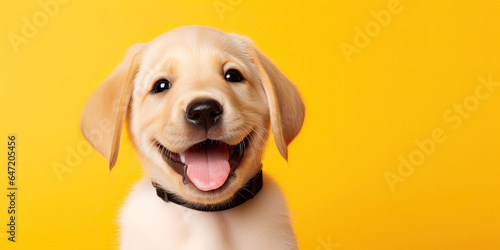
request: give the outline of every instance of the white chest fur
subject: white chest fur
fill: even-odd
[[[229,249],[233,250],[246,249],[252,250],[261,249],[297,249],[297,242],[289,218],[289,214],[285,199],[278,185],[270,178],[264,174],[264,184],[262,189],[256,197],[235,208],[218,212],[205,212],[197,211],[172,203],[165,202],[158,197],[148,178],[144,178],[134,186],[120,214],[120,246],[121,250],[154,249],[193,249],[216,250]]]

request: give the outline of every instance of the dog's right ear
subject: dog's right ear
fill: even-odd
[[[271,125],[275,142],[279,151],[283,158],[287,160],[288,156],[288,152],[287,147],[298,134],[302,127],[304,121],[305,111],[305,107],[301,96],[297,88],[293,82],[285,76],[273,62],[253,45],[253,42],[248,38],[242,37],[250,46],[253,56],[253,60],[259,72],[262,84],[266,94],[270,112]]]
[[[141,51],[145,44],[135,44],[129,49],[125,58],[114,70],[111,74],[93,94],[89,98],[80,116],[80,128],[82,133],[86,139],[92,146],[95,149],[107,159],[110,169],[115,165],[117,159],[120,141],[121,132],[127,111],[133,88],[134,79],[138,69],[141,57]]]

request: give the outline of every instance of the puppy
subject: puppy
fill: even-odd
[[[274,181],[261,171],[263,150],[271,127],[279,153],[286,159],[288,145],[300,131],[304,118],[304,104],[296,87],[271,61],[256,48],[248,38],[207,27],[187,26],[168,31],[148,43],[132,45],[124,59],[98,89],[89,98],[80,117],[81,131],[89,143],[108,160],[110,169],[116,164],[121,132],[126,116],[131,139],[143,162],[146,176],[134,186],[120,213],[120,248],[126,249],[297,249],[297,242],[289,217],[289,213],[283,193]]]

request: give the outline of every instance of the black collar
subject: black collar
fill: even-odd
[[[262,170],[260,170],[253,178],[249,180],[245,186],[241,188],[226,202],[219,204],[200,204],[189,202],[178,196],[167,191],[160,187],[157,183],[153,182],[152,183],[156,190],[157,195],[165,202],[172,202],[185,207],[200,211],[210,212],[214,212],[221,211],[233,208],[242,204],[248,200],[253,198],[261,189],[263,185]]]

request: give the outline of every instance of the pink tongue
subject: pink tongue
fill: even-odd
[[[203,191],[208,191],[216,189],[223,185],[228,177],[230,172],[229,157],[229,153],[225,144],[220,145],[210,145],[198,148],[191,148],[186,151],[184,156],[187,167],[187,174],[192,183],[199,189]]]

